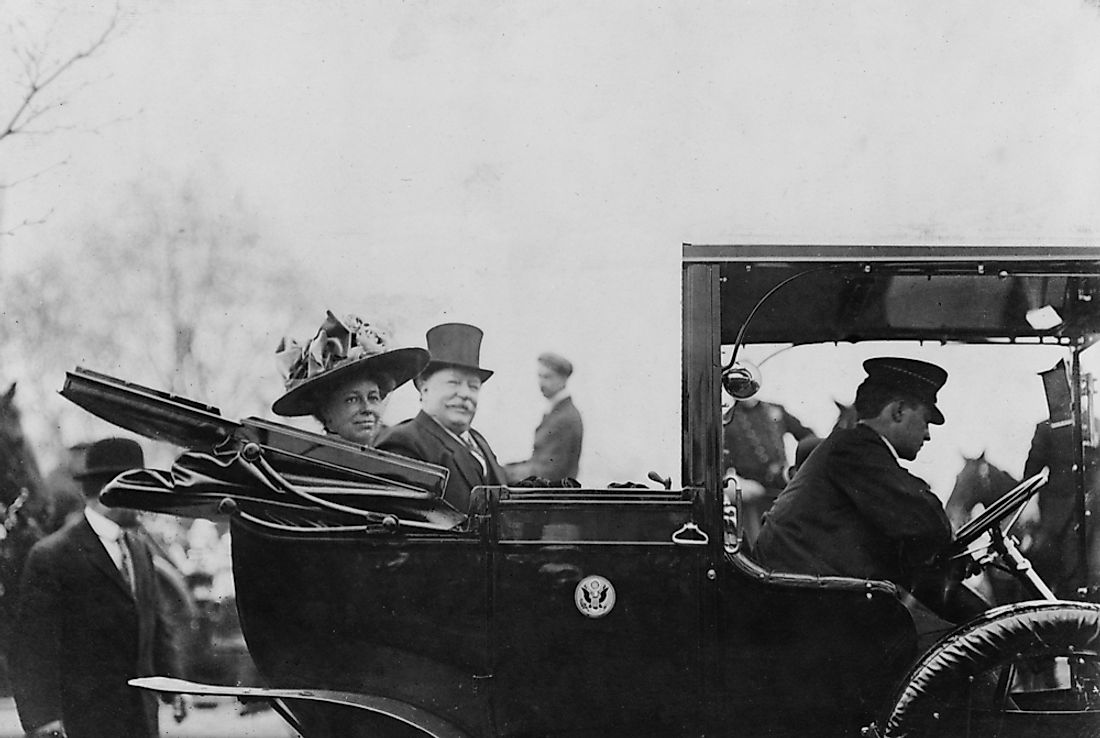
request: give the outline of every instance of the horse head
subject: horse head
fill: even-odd
[[[1017,484],[1018,480],[1009,473],[990,463],[983,451],[978,457],[963,456],[964,462],[963,467],[956,478],[954,486],[945,506],[945,510],[953,527],[957,528],[969,520],[972,511],[978,504],[988,506]]]
[[[7,445],[23,442],[21,419],[18,409],[14,402],[16,384],[14,381],[10,386],[0,397],[0,443]]]
[[[854,428],[858,421],[858,416],[854,405],[847,405],[833,399],[838,411],[838,417],[834,425],[833,430]]]
[[[20,411],[14,401],[16,386],[14,382],[0,397],[0,502],[5,508],[20,496],[25,489],[31,496],[39,491],[42,485],[42,479],[37,462],[23,431]]]

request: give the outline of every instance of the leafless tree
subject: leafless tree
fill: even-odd
[[[25,21],[16,18],[7,24],[11,58],[14,62],[15,73],[7,77],[9,81],[0,90],[0,150],[10,149],[13,139],[39,137],[77,129],[60,114],[88,82],[80,80],[76,70],[101,51],[118,31],[120,12],[117,5],[100,30],[74,48],[56,49],[54,42],[54,24],[44,31],[31,30]],[[0,176],[0,209],[6,190],[42,176],[67,162],[67,158],[61,157],[50,162],[30,165],[22,172],[4,171]],[[0,236],[9,235],[23,227],[43,223],[52,210],[27,217],[12,226],[0,221]]]
[[[42,431],[41,448],[67,444],[98,431],[89,414],[56,397],[65,371],[78,365],[222,407],[229,417],[263,413],[281,387],[273,356],[278,339],[306,310],[303,302],[313,292],[292,263],[260,241],[257,220],[240,197],[221,198],[194,178],[182,184],[151,176],[134,185],[124,205],[87,226],[81,244],[40,255],[34,266],[10,277],[0,322],[0,359],[13,376],[32,377],[23,400],[33,406]]]

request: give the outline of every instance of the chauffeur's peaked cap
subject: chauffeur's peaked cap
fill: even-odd
[[[948,373],[937,365],[914,359],[894,357],[879,357],[866,360],[863,366],[868,375],[864,382],[900,390],[927,404],[932,412],[931,424],[943,425],[944,417],[936,405],[938,391],[942,388],[947,379]]]

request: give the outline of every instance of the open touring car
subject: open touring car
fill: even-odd
[[[159,677],[136,680],[140,687],[268,698],[303,736],[914,736],[1100,735],[1100,609],[1097,605],[1092,413],[1087,371],[1100,326],[1100,251],[1086,247],[684,246],[682,265],[682,488],[650,483],[608,489],[478,487],[467,510],[441,501],[446,470],[254,418],[233,420],[206,406],[81,369],[69,373],[63,395],[124,428],[186,448],[170,470],[134,470],[118,477],[103,495],[106,503],[190,516],[228,516],[232,522],[233,561],[242,630],[265,685],[203,686]],[[790,574],[760,567],[743,537],[738,494],[722,469],[723,387],[746,398],[758,384],[739,359],[775,356],[762,371],[779,377],[777,390],[824,391],[827,376],[845,376],[853,389],[861,376],[858,361],[873,352],[924,356],[947,363],[974,350],[981,372],[957,380],[991,385],[1006,408],[1031,408],[1018,389],[1032,380],[1066,463],[1025,479],[960,529],[943,557],[1013,574],[1021,581],[1018,601],[1000,603],[921,652],[904,592],[891,582]],[[1030,497],[1044,494],[1055,479],[1068,489],[1058,583],[1048,582],[1030,563],[1013,524]],[[1014,428],[986,428],[987,434],[1028,432],[1042,418],[1012,411]],[[1044,393],[1035,370],[1058,365]]]

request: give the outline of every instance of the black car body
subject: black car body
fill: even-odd
[[[683,246],[682,487],[646,484],[608,489],[479,487],[468,510],[455,510],[440,500],[445,470],[254,419],[230,421],[213,409],[82,370],[70,373],[64,395],[123,427],[189,448],[170,472],[135,471],[121,476],[104,497],[109,503],[188,515],[227,515],[232,519],[234,570],[242,628],[267,690],[221,690],[268,697],[304,735],[469,736],[756,735],[1027,735],[1039,730],[1092,735],[1100,733],[1100,630],[1089,511],[1095,493],[1077,473],[1074,553],[1082,561],[1075,599],[1006,604],[967,624],[926,653],[918,653],[913,623],[896,585],[887,582],[766,571],[753,560],[742,540],[736,497],[727,493],[721,461],[722,388],[740,353],[758,345],[835,346],[875,342],[1052,347],[1066,358],[1073,443],[1081,470],[1090,410],[1080,359],[1100,334],[1100,249],[1071,247]],[[1037,487],[1035,483],[997,506],[967,534],[993,533],[985,551],[999,552],[1001,524]],[[1015,662],[1055,662],[1061,681],[1037,690],[1027,686]],[[203,686],[147,679],[146,688],[201,691]],[[1057,322],[1028,321],[1039,307],[1054,311]]]

